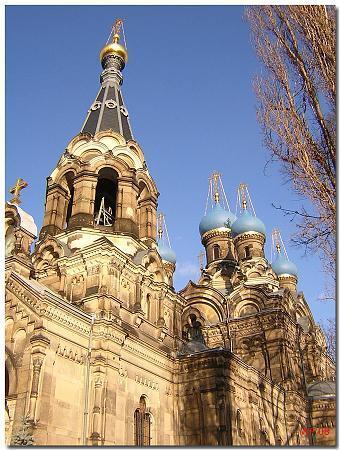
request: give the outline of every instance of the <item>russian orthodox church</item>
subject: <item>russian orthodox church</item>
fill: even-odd
[[[206,261],[198,281],[191,281],[178,293],[172,286],[177,257],[171,248],[163,214],[157,214],[158,190],[147,166],[142,149],[133,136],[128,111],[122,95],[123,70],[128,58],[125,46],[119,43],[121,22],[117,21],[108,42],[100,52],[102,70],[99,91],[88,111],[82,129],[70,142],[47,181],[44,220],[39,233],[32,217],[20,207],[20,191],[28,184],[19,178],[5,207],[6,279],[6,443],[45,445],[292,445],[335,444],[335,367],[328,355],[324,335],[314,320],[303,293],[297,291],[297,267],[289,260],[279,233],[273,232],[274,262],[269,262],[264,252],[266,232],[263,222],[257,217],[246,185],[240,184],[236,215],[230,212],[220,175],[215,172],[210,179],[207,206],[199,228]]]

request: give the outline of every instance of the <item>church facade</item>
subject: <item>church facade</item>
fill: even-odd
[[[207,262],[197,282],[191,281],[178,293],[172,285],[177,258],[167,242],[163,217],[157,215],[158,190],[146,164],[143,152],[133,136],[128,112],[121,93],[122,72],[127,61],[127,50],[119,42],[119,20],[115,26],[113,39],[100,53],[102,68],[99,91],[88,111],[80,133],[71,140],[47,181],[44,221],[39,233],[32,217],[20,207],[20,191],[26,183],[19,179],[5,208],[6,252],[6,444],[31,440],[36,445],[295,445],[335,445],[335,365],[328,356],[323,333],[315,322],[303,294],[297,291],[297,272],[277,240],[277,259],[270,265],[264,253],[266,233],[263,223],[254,215],[245,185],[240,187],[240,210],[236,218],[223,203],[223,188],[218,173],[212,176],[210,207],[199,225]]]

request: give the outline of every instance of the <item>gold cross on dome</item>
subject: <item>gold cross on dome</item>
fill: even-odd
[[[21,203],[20,196],[20,194],[21,190],[28,186],[28,183],[21,178],[18,178],[16,182],[15,186],[10,189],[10,193],[13,194],[13,198],[10,201],[10,203],[19,204]]]

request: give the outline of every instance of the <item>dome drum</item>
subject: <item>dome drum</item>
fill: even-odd
[[[279,280],[296,280],[297,278],[297,276],[296,275],[288,274],[282,274],[278,275]]]
[[[245,241],[251,239],[258,241],[264,244],[266,240],[265,235],[264,235],[261,233],[254,231],[247,231],[249,232],[244,232],[234,237],[234,243],[237,244],[243,241]]]
[[[176,263],[162,259],[162,262],[165,268],[170,270],[173,271],[175,270],[175,267]]]
[[[214,238],[223,239],[232,239],[231,228],[221,227],[219,228],[213,229],[209,231],[205,232],[201,238],[201,241],[204,246],[206,246],[210,240]]]
[[[176,264],[172,262],[168,261],[167,261],[163,259],[162,261],[167,277],[167,281],[169,285],[173,287],[173,277],[176,266]]]
[[[237,254],[239,260],[249,259],[255,257],[264,257],[264,252],[265,236],[261,233],[250,231],[252,232],[245,232],[239,235],[234,238],[234,243]]]
[[[285,289],[287,288],[290,291],[294,293],[296,293],[297,287],[297,277],[292,275],[283,274],[278,276],[280,288]]]
[[[230,230],[226,233],[211,233],[209,239],[205,240],[204,244],[206,252],[206,258],[207,266],[214,262],[219,261],[226,259],[235,259],[234,251],[234,247],[230,233]]]

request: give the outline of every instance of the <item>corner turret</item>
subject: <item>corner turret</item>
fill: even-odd
[[[275,258],[271,264],[273,270],[278,277],[281,288],[288,288],[292,292],[296,292],[296,288],[298,279],[298,272],[297,268],[295,264],[289,260],[287,252],[279,230],[275,228],[272,233],[272,253],[276,254]]]

